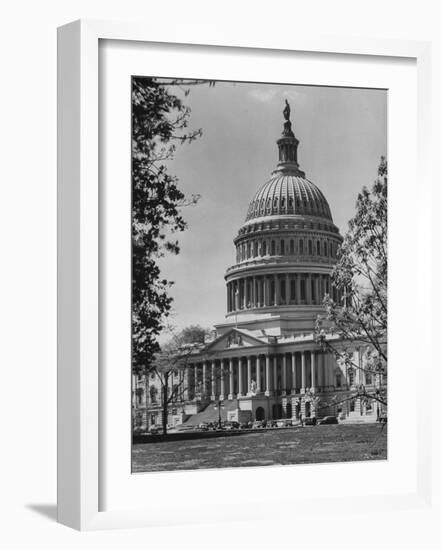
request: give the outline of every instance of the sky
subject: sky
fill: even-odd
[[[387,155],[387,90],[243,83],[217,82],[213,88],[206,85],[192,86],[185,102],[191,109],[189,129],[202,128],[202,137],[190,144],[179,145],[173,160],[168,163],[169,172],[178,176],[180,188],[188,195],[199,193],[201,198],[195,207],[186,207],[183,212],[189,228],[178,235],[181,248],[179,256],[167,255],[160,263],[162,275],[175,282],[170,292],[174,299],[174,308],[170,323],[178,330],[190,325],[198,324],[208,328],[223,321],[226,313],[226,294],[224,276],[225,270],[236,262],[233,240],[245,219],[249,203],[259,186],[269,179],[276,166],[278,155],[276,141],[282,133],[284,100],[288,98],[291,108],[292,128],[299,142],[298,161],[307,178],[321,189],[329,203],[334,221],[344,236],[349,220],[354,214],[357,195],[364,185],[370,186],[376,178],[380,156]],[[174,87],[170,90],[179,95],[179,90]]]

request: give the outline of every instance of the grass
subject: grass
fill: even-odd
[[[132,469],[134,473],[138,472],[184,470],[297,464],[376,460],[385,460],[387,456],[387,430],[383,425],[375,424],[348,425],[332,425],[265,431],[232,437],[225,437],[204,440],[172,441],[134,445],[132,451]]]

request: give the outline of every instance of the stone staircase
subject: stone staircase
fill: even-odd
[[[216,403],[210,403],[205,409],[197,413],[192,415],[186,419],[183,425],[188,426],[196,426],[203,422],[214,422],[212,423],[218,422],[219,417],[219,413],[218,409],[215,409]],[[227,418],[228,412],[233,411],[238,407],[237,399],[223,401],[224,407],[221,408],[221,420],[226,422]]]

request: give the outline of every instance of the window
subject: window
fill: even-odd
[[[258,244],[256,240],[254,243],[254,257],[258,256]]]
[[[291,295],[290,298],[291,300],[295,300],[295,296],[296,292],[295,287],[295,281],[293,278],[290,283],[290,291]]]
[[[372,378],[372,373],[368,372],[366,372],[365,375],[365,382],[368,386],[369,385],[373,383]]]
[[[320,241],[317,241],[317,255],[320,256],[321,254],[321,250]]]
[[[280,292],[281,298],[285,303],[286,299],[286,287],[285,282],[284,280],[280,280]]]
[[[312,242],[310,239],[308,242],[308,251],[309,255],[312,255],[313,253],[312,246]]]
[[[285,253],[285,245],[284,240],[281,240],[280,243],[280,251],[281,255],[284,255]]]
[[[275,242],[273,239],[271,242],[271,255],[275,255],[276,253],[276,247]]]
[[[261,251],[261,255],[264,256],[267,254],[266,245],[266,241],[263,241],[262,244]]]
[[[327,244],[328,243],[324,242],[324,256],[327,256],[328,255],[327,250],[328,250],[327,248]]]
[[[351,367],[348,371],[348,380],[350,385],[354,385],[355,377],[354,369],[352,368]]]
[[[304,244],[303,240],[300,240],[299,243],[299,249],[301,256],[304,252]]]
[[[292,240],[294,239],[290,240],[290,253],[293,254],[294,254],[294,240]]]
[[[336,376],[336,387],[340,388],[342,385],[342,378],[341,373],[337,373]]]
[[[301,299],[303,301],[305,301],[306,297],[305,298],[306,290],[305,280],[301,279],[300,283]]]

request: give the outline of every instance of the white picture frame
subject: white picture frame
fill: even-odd
[[[345,37],[311,37],[299,34],[292,37],[281,33],[280,41],[268,44],[265,38],[244,39],[226,34],[224,39],[210,44],[203,32],[198,36],[187,37],[185,31],[170,37],[137,24],[95,21],[77,21],[60,28],[58,36],[58,212],[58,465],[58,522],[82,530],[156,525],[192,521],[184,516],[180,519],[172,514],[166,517],[163,509],[154,507],[132,508],[122,501],[121,508],[103,511],[100,501],[101,463],[100,398],[100,309],[101,289],[100,237],[99,118],[99,45],[101,40],[191,45],[236,48],[243,53],[247,49],[267,49],[273,51],[297,51],[321,54],[407,58],[415,59],[417,70],[417,106],[418,120],[416,140],[422,203],[431,203],[431,188],[429,162],[431,104],[429,94],[431,45],[425,42],[374,40]],[[427,506],[431,497],[430,441],[428,394],[424,389],[430,387],[430,361],[422,360],[420,367],[420,384],[416,389],[416,395],[419,410],[416,420],[417,436],[417,453],[416,490],[407,494],[370,495],[364,498],[348,496],[340,498],[339,503],[344,506],[357,502],[361,509],[409,507]],[[417,214],[421,241],[427,243],[420,252],[419,272],[420,290],[418,307],[423,319],[420,332],[422,350],[427,349],[430,337],[429,322],[430,290],[429,286],[431,233],[422,207]],[[316,495],[309,500],[316,511],[330,507],[330,500]],[[219,520],[218,511],[208,509],[197,521]],[[258,519],[265,516],[264,507],[266,495],[264,491],[261,504],[264,511],[252,514]],[[291,504],[290,498],[284,495],[284,502]],[[228,520],[233,518],[227,514],[220,519]],[[234,517],[241,518],[236,509]]]

